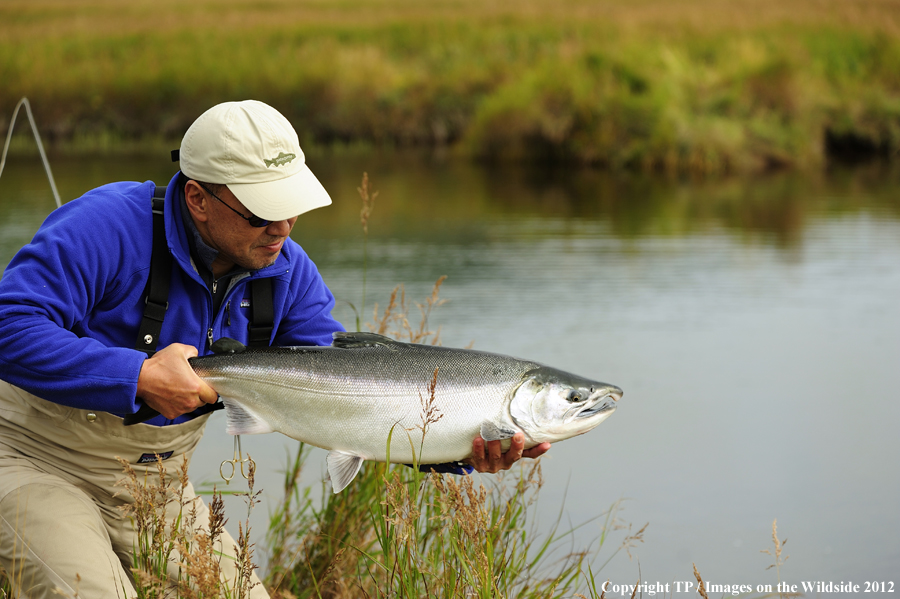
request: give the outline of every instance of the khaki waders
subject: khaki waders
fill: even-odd
[[[138,541],[131,522],[118,507],[132,500],[117,482],[126,477],[117,455],[129,461],[140,481],[159,482],[154,454],[169,456],[164,462],[172,489],[179,489],[178,470],[184,460],[189,460],[203,433],[208,415],[183,424],[161,427],[142,424],[125,427],[120,418],[104,412],[75,409],[43,400],[0,380],[0,562],[14,586],[16,597],[40,598],[79,597],[94,599],[136,596],[131,574],[132,552]],[[226,583],[232,589],[235,576],[234,561],[225,556],[220,561]],[[208,525],[208,508],[198,498],[196,527]],[[224,531],[220,550],[228,556],[234,556],[234,539]],[[268,597],[261,584],[250,591],[252,599]],[[185,490],[185,499],[196,497],[190,483]],[[178,563],[170,564],[170,579],[177,573]],[[170,522],[180,507],[172,502]]]

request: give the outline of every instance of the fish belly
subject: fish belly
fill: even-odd
[[[323,384],[314,389],[305,384],[272,380],[271,375],[263,379],[238,381],[228,377],[207,377],[207,381],[225,398],[237,403],[267,423],[272,429],[299,441],[328,450],[337,450],[372,460],[402,463],[441,463],[464,459],[470,455],[472,442],[479,434],[484,421],[496,422],[504,418],[504,391],[496,388],[444,388],[432,402],[430,419],[425,415],[427,389],[417,385],[393,384],[386,386],[369,381]]]

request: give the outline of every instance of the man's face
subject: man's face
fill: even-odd
[[[192,181],[186,185],[186,197],[197,227],[205,243],[220,253],[213,264],[213,274],[217,277],[231,269],[235,264],[253,271],[273,264],[279,254],[298,217],[280,221],[275,221],[263,227],[253,227],[239,215],[251,216],[251,212],[247,210],[228,188],[222,185],[216,193],[221,202],[198,186],[192,190],[190,186],[198,184]],[[202,195],[202,200],[198,198],[198,194]]]

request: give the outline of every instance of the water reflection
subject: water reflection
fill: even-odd
[[[368,170],[382,193],[382,202],[376,215],[381,228],[374,227],[373,235],[415,237],[418,231],[429,237],[440,230],[453,237],[464,231],[477,231],[478,224],[487,219],[536,217],[569,220],[603,220],[613,235],[624,238],[648,236],[676,236],[722,228],[750,241],[761,241],[787,248],[800,242],[803,228],[811,217],[868,209],[891,218],[900,215],[900,208],[892,193],[900,175],[896,169],[880,165],[823,174],[785,173],[748,179],[742,178],[712,181],[696,181],[587,170],[497,167],[482,169],[471,165],[447,164],[424,164],[413,161],[377,163],[360,160],[356,171]],[[317,166],[342,199],[349,199],[344,213],[318,214],[312,218],[329,219],[328,224],[354,224],[356,176],[350,159]],[[439,228],[429,225],[439,220]]]
[[[319,155],[308,161],[336,200],[333,208],[308,214],[301,220],[306,240],[358,237],[358,196],[356,190],[362,171],[368,171],[381,193],[371,233],[374,238],[434,239],[484,238],[487,233],[479,226],[487,220],[539,218],[562,222],[604,221],[610,234],[627,240],[650,236],[680,236],[722,229],[745,241],[769,243],[786,250],[802,242],[802,233],[810,218],[866,210],[887,218],[900,218],[900,205],[894,192],[900,182],[900,169],[879,164],[815,174],[791,173],[710,181],[534,166],[481,168],[470,164],[432,162],[419,156],[388,154],[368,157]],[[0,183],[0,227],[4,227],[0,264],[7,261],[25,231],[32,232],[55,205],[38,158],[12,157]],[[54,156],[52,163],[64,201],[106,182],[118,180],[169,180],[174,166],[163,157],[78,158]]]

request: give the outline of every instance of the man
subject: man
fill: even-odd
[[[262,303],[253,290],[258,281],[270,281],[272,329],[263,341],[273,345],[327,345],[341,325],[330,315],[335,301],[311,260],[288,236],[300,213],[331,204],[330,197],[306,165],[294,127],[276,110],[256,100],[218,104],[199,117],[185,134],[179,151],[181,168],[166,187],[164,208],[165,238],[172,263],[162,329],[144,335],[147,288],[153,250],[152,183],[115,183],[97,188],[52,213],[31,242],[10,263],[0,284],[0,561],[21,594],[48,598],[58,590],[70,596],[99,597],[135,596],[130,574],[135,537],[129,521],[121,517],[118,507],[128,500],[114,484],[124,476],[115,456],[123,456],[139,474],[154,473],[156,454],[176,465],[191,458],[218,393],[195,375],[187,359],[210,351],[212,340],[227,336],[247,343],[254,303]],[[492,472],[508,468],[523,455],[521,434],[504,455],[498,444],[475,439],[470,464],[479,471]],[[123,418],[144,408],[154,416],[141,425],[123,427]],[[535,458],[550,447],[546,443],[523,454]],[[230,554],[234,540],[225,533],[221,550]],[[199,522],[207,519],[207,508],[198,500]],[[250,595],[267,596],[260,584]],[[234,572],[224,574],[233,584]]]

